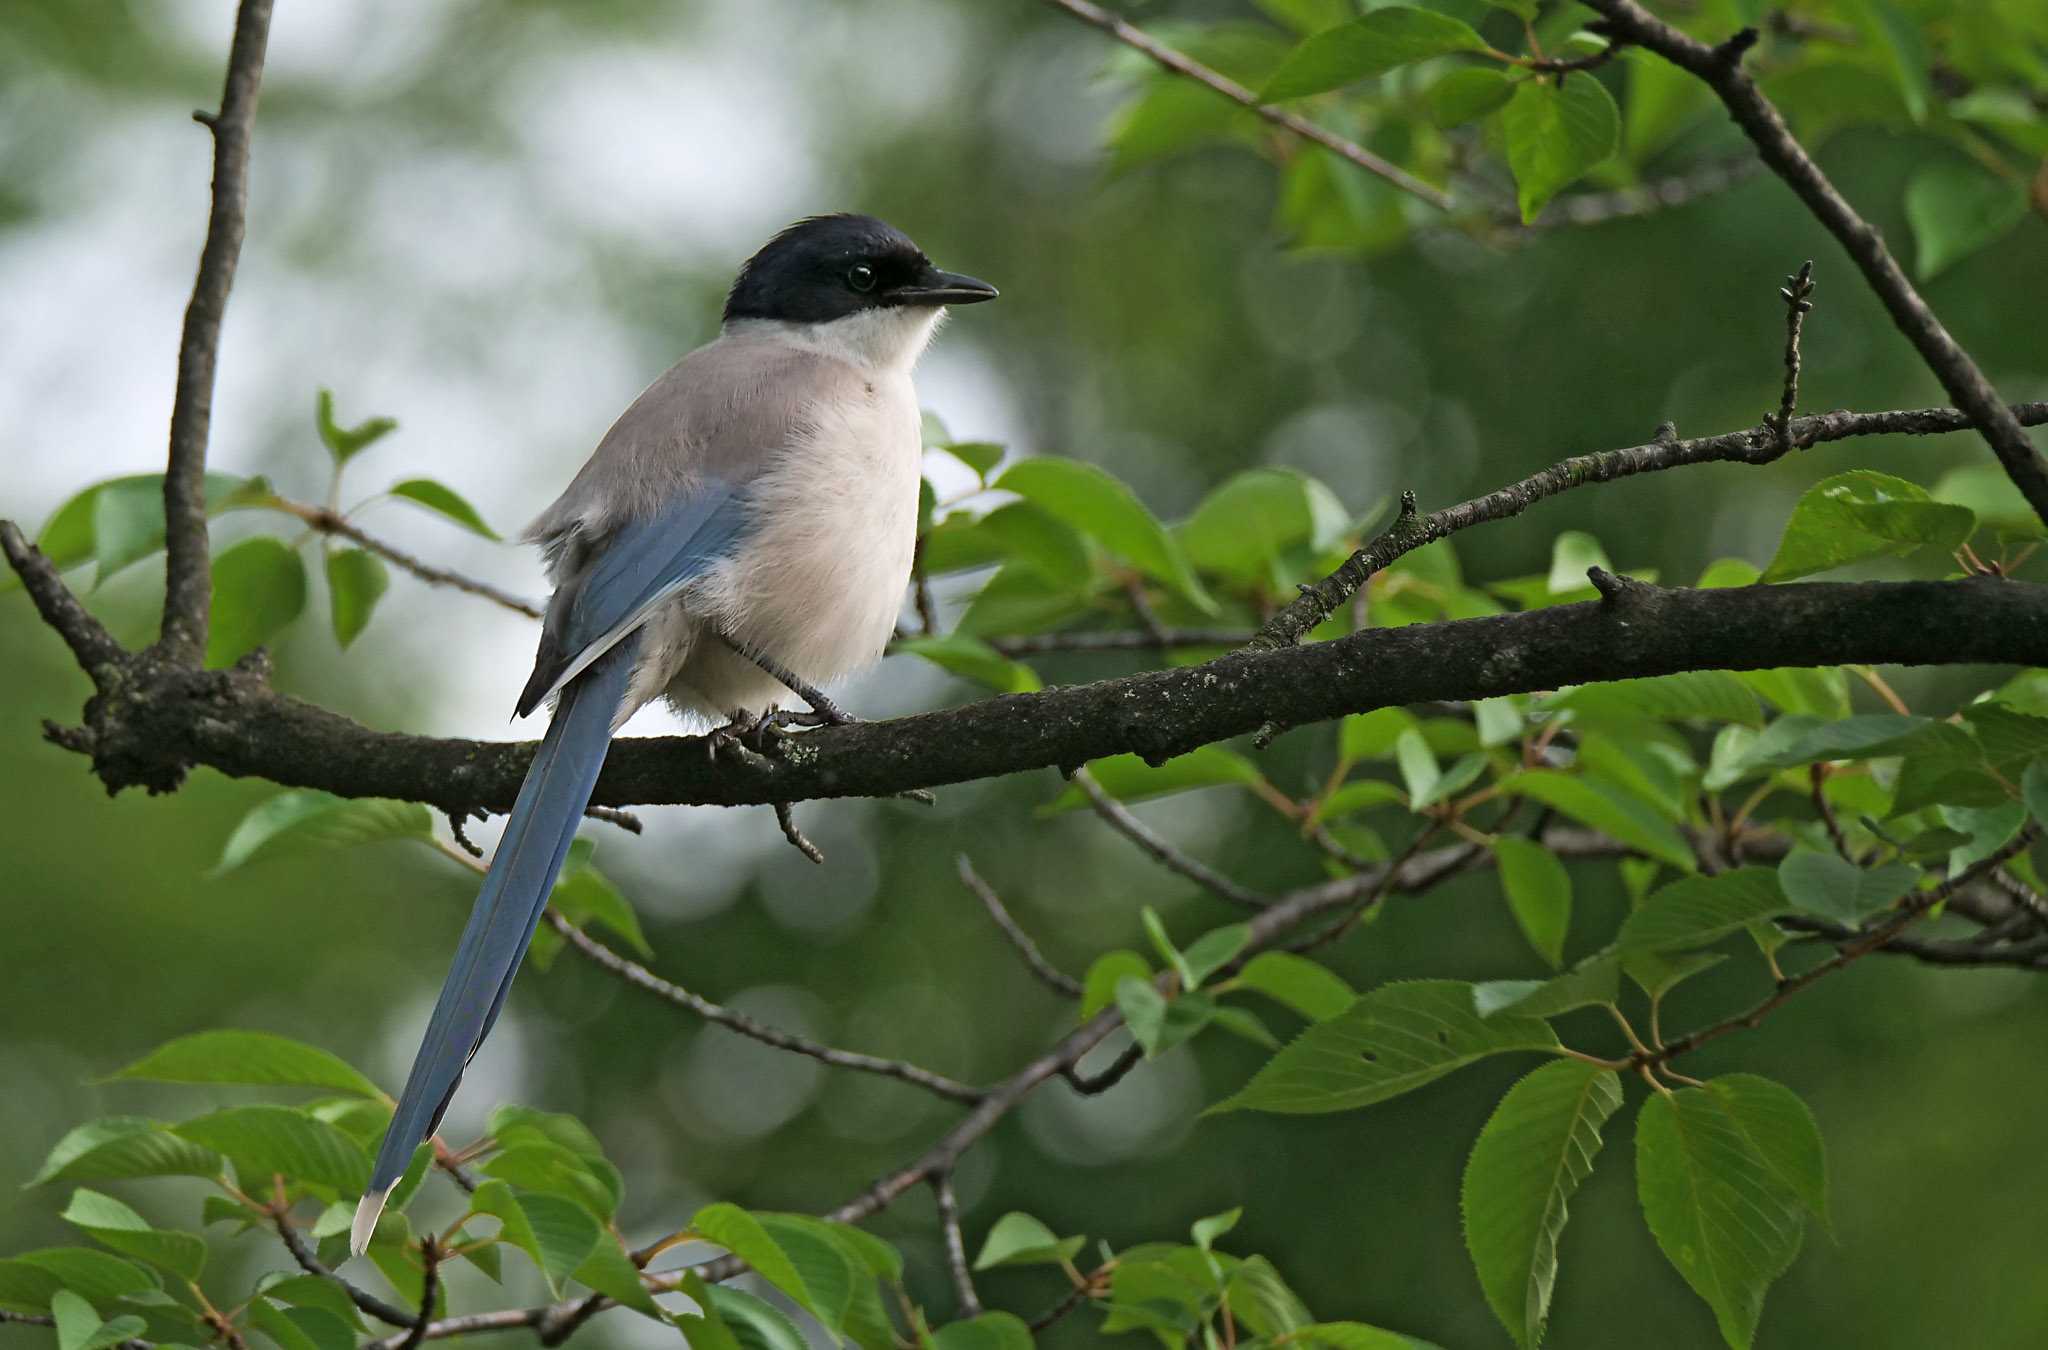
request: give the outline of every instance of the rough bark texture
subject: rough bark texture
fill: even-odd
[[[1552,689],[1567,684],[1695,670],[1857,663],[2048,665],[2048,586],[1987,578],[1952,582],[1811,584],[1698,591],[1659,588],[1598,573],[1606,599],[1492,618],[1361,632],[1341,639],[1274,651],[1243,651],[1204,664],[1030,694],[1005,695],[942,711],[805,733],[780,758],[711,759],[701,738],[637,738],[618,741],[594,795],[596,804],[749,804],[843,796],[879,796],[1128,752],[1158,760],[1268,725],[1294,726],[1384,706]],[[85,728],[60,733],[69,747],[88,751],[108,788],[174,786],[189,764],[345,795],[407,798],[453,810],[509,808],[534,745],[420,737],[379,731],[269,688],[259,662],[228,671],[199,672],[148,665],[117,666],[87,707]]]

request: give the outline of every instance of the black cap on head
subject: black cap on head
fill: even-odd
[[[875,218],[855,213],[809,217],[782,230],[745,263],[729,293],[724,312],[725,321],[747,318],[822,323],[868,310],[893,307],[965,304],[996,298],[996,288],[974,278],[938,270],[906,234]]]

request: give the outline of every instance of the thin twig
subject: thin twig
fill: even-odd
[[[221,327],[245,232],[250,143],[272,10],[271,0],[240,0],[219,112],[194,116],[213,133],[214,151],[209,222],[190,301],[184,315],[163,492],[166,547],[166,582],[158,649],[172,664],[198,666],[206,648],[211,594],[210,562],[204,480]]]
[[[1510,202],[1499,223],[1535,231],[1569,227],[1588,227],[1625,219],[1639,218],[1680,207],[1728,191],[1756,176],[1763,167],[1753,158],[1744,156],[1701,166],[1678,174],[1616,190],[1568,195],[1554,199],[1532,223],[1522,227],[1519,213]]]
[[[1085,1096],[1098,1095],[1114,1087],[1144,1059],[1143,1047],[1137,1044],[1129,1045],[1098,1073],[1092,1075],[1082,1074],[1077,1062],[1063,1067],[1060,1075],[1076,1093]]]
[[[1813,309],[1810,297],[1815,289],[1812,278],[1813,262],[1809,258],[1795,274],[1789,275],[1780,293],[1786,304],[1786,339],[1784,353],[1785,375],[1779,410],[1769,422],[1777,435],[1780,451],[1789,451],[1792,447],[1789,429],[1797,404],[1802,357],[1800,344],[1804,318]]]
[[[786,840],[815,865],[823,865],[825,861],[822,851],[804,835],[794,820],[792,804],[785,802],[777,802],[772,805],[778,824]]]
[[[1161,864],[1231,903],[1252,910],[1263,909],[1268,902],[1267,897],[1240,885],[1230,878],[1179,850],[1140,821],[1129,809],[1105,792],[1084,767],[1072,774],[1072,780],[1087,796],[1096,813],[1120,833]]]
[[[1971,356],[1954,340],[1890,254],[1880,231],[1859,215],[1793,135],[1779,112],[1743,67],[1743,57],[1758,38],[1755,29],[1745,29],[1719,46],[1709,46],[1656,17],[1635,0],[1584,0],[1605,18],[1600,30],[1609,38],[1645,47],[1708,84],[1755,146],[1763,162],[1779,176],[1848,253],[1901,330],[1969,421],[1980,432],[2038,516],[2048,521],[2048,465]]]
[[[1161,43],[1089,0],[1046,0],[1050,4],[1104,32],[1140,52],[1170,72],[1193,81],[1246,108],[1273,125],[1330,150],[1344,160],[1375,175],[1440,210],[1450,210],[1454,204],[1449,194],[1416,178],[1359,145],[1297,115],[1261,102],[1252,91],[1214,70]]]
[[[964,885],[981,900],[995,922],[1023,958],[1030,971],[1052,989],[1066,997],[1077,998],[1085,991],[1082,984],[1059,969],[1046,959],[1035,942],[1008,911],[997,892],[975,871],[969,858],[963,852],[956,860],[959,875]]]
[[[1028,1329],[1035,1334],[1050,1328],[1074,1311],[1089,1296],[1090,1288],[1086,1283],[1076,1285],[1061,1300],[1029,1322]]]
[[[438,1292],[439,1278],[440,1249],[434,1236],[430,1233],[419,1240],[422,1262],[422,1289],[418,1314],[411,1327],[400,1342],[397,1350],[416,1350],[431,1324],[433,1310]]]
[[[1184,629],[1164,627],[1154,630],[1074,631],[992,637],[987,640],[992,649],[1012,658],[1064,652],[1114,652],[1147,651],[1194,647],[1236,648],[1249,641],[1253,635],[1250,631],[1235,629]]]
[[[65,584],[48,557],[26,540],[13,521],[0,519],[0,548],[36,607],[40,618],[64,640],[82,670],[92,678],[96,687],[103,687],[128,660],[128,653],[85,608]]]
[[[952,1183],[952,1173],[950,1169],[935,1174],[931,1182],[934,1193],[946,1251],[947,1263],[957,1294],[959,1316],[963,1318],[978,1317],[983,1310],[969,1269],[956,1199]]]
[[[317,532],[345,538],[428,584],[450,588],[485,599],[507,610],[538,621],[545,614],[542,606],[482,581],[448,569],[430,564],[366,532],[337,511],[280,497],[266,501],[265,505],[292,515]]]
[[[1900,901],[1896,913],[1874,928],[1860,933],[1838,951],[1837,955],[1802,973],[1779,982],[1773,993],[1745,1012],[1674,1039],[1647,1056],[1639,1054],[1632,1061],[1646,1067],[1655,1067],[1733,1032],[1758,1027],[1768,1015],[1805,988],[1898,940],[1905,930],[1943,900],[1992,873],[2007,860],[2028,848],[2041,831],[2032,821],[2001,849],[1930,890],[1912,892]]]
[[[628,983],[728,1029],[774,1047],[807,1056],[833,1067],[869,1073],[907,1083],[949,1100],[971,1104],[984,1100],[984,1091],[912,1064],[837,1049],[756,1021],[746,1015],[702,997],[660,977],[638,963],[626,958],[575,926],[551,909],[546,916],[552,927],[584,956]]]
[[[1704,438],[1664,438],[1636,446],[1570,457],[1515,483],[1425,516],[1412,515],[1406,495],[1402,515],[1386,531],[1273,616],[1248,645],[1259,650],[1291,646],[1320,624],[1373,575],[1407,553],[1479,523],[1513,518],[1540,500],[1583,486],[1689,465],[1722,462],[1764,466],[1787,453],[1775,428],[1766,426]],[[1969,429],[1971,418],[1952,408],[1878,413],[1831,412],[1792,419],[1787,429],[1789,443],[1796,448],[1871,434],[1934,434]],[[2026,426],[2048,422],[2048,402],[2016,405],[2009,411]]]
[[[615,825],[631,834],[638,835],[644,833],[644,826],[641,820],[631,812],[619,808],[592,804],[586,806],[584,813],[587,817]]]
[[[309,1274],[336,1284],[358,1309],[395,1327],[412,1327],[421,1318],[381,1299],[356,1285],[321,1262],[315,1252],[293,1224],[288,1214],[280,1211],[272,1214],[273,1224],[283,1243],[296,1262]]]

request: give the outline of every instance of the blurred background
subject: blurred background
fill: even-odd
[[[1170,521],[1237,469],[1284,464],[1321,476],[1355,510],[1404,487],[1439,506],[1574,453],[1643,441],[1666,418],[1690,435],[1752,425],[1778,393],[1782,273],[1817,257],[1820,305],[1807,330],[1806,408],[1937,404],[1938,388],[1786,190],[1761,178],[1684,211],[1491,246],[1440,232],[1368,252],[1296,247],[1276,221],[1274,170],[1232,148],[1119,169],[1102,152],[1104,127],[1130,92],[1106,39],[1030,0],[757,0],[279,5],[258,125],[248,237],[223,341],[211,465],[317,500],[328,469],[311,417],[316,388],[332,387],[344,422],[387,413],[401,426],[349,469],[355,489],[426,475],[458,488],[508,538],[549,500],[636,391],[715,328],[724,285],[751,248],[797,215],[857,208],[905,227],[940,263],[999,283],[1001,303],[957,315],[920,371],[920,393],[956,436],[1106,465]],[[0,1252],[69,1240],[58,1193],[17,1189],[67,1127],[95,1114],[196,1112],[207,1094],[94,1081],[171,1036],[221,1025],[276,1031],[330,1048],[395,1086],[474,890],[469,874],[401,844],[205,877],[235,820],[274,789],[201,771],[173,798],[107,797],[81,761],[40,740],[40,719],[75,720],[88,685],[18,592],[0,594],[0,848],[8,873],[0,1031]],[[1072,1013],[1027,976],[952,870],[967,850],[1057,962],[1077,974],[1102,949],[1138,944],[1142,903],[1191,934],[1226,917],[1085,816],[1035,817],[1058,783],[1051,772],[941,790],[936,808],[848,801],[798,809],[829,864],[816,869],[783,843],[768,809],[650,810],[643,839],[592,825],[599,861],[640,907],[662,973],[770,1022],[975,1081],[997,1078],[1060,1033]],[[87,481],[161,468],[179,324],[205,222],[210,141],[186,114],[216,104],[232,9],[224,0],[16,0],[0,10],[0,509],[31,529]],[[2034,1345],[2048,1318],[2048,1284],[2011,1277],[2048,1236],[2031,1169],[2048,1079],[2028,1069],[2048,1027],[2048,981],[1871,961],[1689,1067],[1741,1066],[1781,1078],[1812,1102],[1830,1142],[1836,1216],[1768,1299],[1761,1346]],[[1244,1203],[1229,1250],[1268,1253],[1321,1316],[1361,1318],[1458,1347],[1504,1345],[1460,1242],[1456,1182],[1474,1132],[1520,1065],[1490,1064],[1391,1104],[1331,1118],[1194,1117],[1260,1062],[1251,1046],[1207,1036],[1093,1100],[1049,1088],[968,1157],[958,1178],[970,1245],[1009,1208],[1116,1243],[1179,1237],[1194,1218]],[[712,1198],[793,1210],[834,1206],[923,1148],[955,1114],[909,1087],[841,1073],[702,1027],[570,958],[522,980],[450,1119],[462,1138],[502,1099],[582,1114],[627,1176],[626,1234],[645,1241]],[[1765,562],[1794,496],[1823,474],[1867,462],[1925,483],[1983,450],[1959,439],[1819,448],[1764,471],[1708,467],[1578,494],[1458,542],[1469,576],[1539,572],[1558,529],[1592,530],[1619,564],[1686,582],[1718,556]],[[403,577],[346,659],[310,616],[276,650],[279,685],[383,729],[498,737],[533,650],[527,621]],[[1566,1237],[1552,1343],[1572,1347],[1717,1344],[1710,1314],[1645,1239],[1634,1206],[1629,1127],[1619,1119]],[[1360,988],[1394,974],[1490,979],[1538,973],[1485,873],[1391,910],[1332,961]],[[1928,298],[2010,398],[2044,396],[2039,297],[2048,237],[2036,222],[1941,275]],[[1143,809],[1157,826],[1256,885],[1299,883],[1314,866],[1248,801],[1206,792]],[[383,538],[526,595],[543,591],[534,556],[389,503],[362,520]],[[1899,187],[1925,148],[1871,131],[1830,141],[1826,167],[1897,236]],[[898,656],[841,700],[876,717],[970,696],[921,662]],[[935,1310],[951,1306],[926,1192],[879,1218]],[[149,634],[162,570],[131,567],[91,597],[124,639]],[[1041,1269],[985,1277],[985,1298],[1030,1317],[1062,1293]],[[1685,986],[1673,1016],[1734,1007],[1755,973],[1723,970]],[[1620,890],[1588,870],[1573,951],[1612,928]],[[1278,782],[1312,773],[1321,742],[1297,732],[1268,757]],[[581,1334],[591,1346],[667,1341],[652,1325],[613,1315]],[[1073,657],[1043,668],[1066,683],[1125,670],[1115,658]],[[1906,677],[1914,706],[1935,711],[1962,680]],[[196,1204],[171,1182],[129,1196],[151,1214]],[[252,1237],[215,1256],[261,1270],[283,1255]],[[1144,19],[1234,13],[1221,3],[1142,8]],[[1092,1318],[1074,1317],[1043,1344],[1089,1345]]]

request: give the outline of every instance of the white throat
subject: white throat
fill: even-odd
[[[865,310],[830,321],[809,322],[748,318],[727,322],[725,332],[769,335],[788,345],[813,350],[862,369],[877,372],[909,372],[924,351],[946,314],[944,307],[902,306]]]

